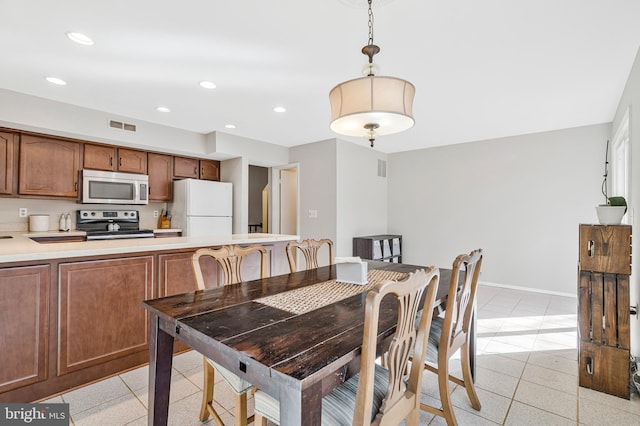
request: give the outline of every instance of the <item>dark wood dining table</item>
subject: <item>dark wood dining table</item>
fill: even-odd
[[[319,425],[321,420],[322,397],[343,381],[358,371],[363,332],[365,292],[301,314],[297,314],[261,303],[256,300],[336,279],[336,265],[330,265],[315,269],[145,301],[142,306],[150,312],[150,348],[148,425],[167,425],[174,338],[178,339],[279,400],[282,425]],[[394,333],[397,310],[394,301],[390,300],[382,308],[379,332],[379,351],[384,351]],[[377,269],[408,273],[424,267],[397,263],[369,262],[369,271]],[[451,270],[440,268],[441,278],[436,299],[442,304],[446,299]]]

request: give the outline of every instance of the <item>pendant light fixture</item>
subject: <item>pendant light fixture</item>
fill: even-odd
[[[346,81],[334,87],[329,94],[331,109],[331,120],[330,129],[337,133],[348,136],[363,136],[369,139],[372,148],[376,137],[402,132],[414,126],[412,107],[415,91],[413,84],[405,80],[393,77],[383,76],[377,76],[377,65],[373,63],[373,56],[380,52],[380,48],[373,43],[373,23],[372,0],[368,0],[368,44],[361,49],[362,53],[368,56],[369,60],[363,69],[364,77]]]

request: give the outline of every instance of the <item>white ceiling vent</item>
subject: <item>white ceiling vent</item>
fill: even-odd
[[[378,177],[381,177],[386,178],[387,174],[387,162],[384,160],[378,159],[377,174]]]
[[[134,132],[136,132],[136,125],[134,124],[126,123],[119,121],[110,119],[107,125],[111,128],[119,129]]]

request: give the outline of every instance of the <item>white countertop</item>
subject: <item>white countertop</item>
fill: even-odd
[[[71,231],[69,232],[40,232],[36,233],[14,232],[0,232],[0,236],[11,236],[12,238],[0,238],[0,263],[26,261],[126,253],[166,250],[235,244],[262,244],[283,241],[299,240],[299,236],[293,235],[256,233],[224,235],[205,237],[172,237],[127,239],[74,242],[39,243],[28,237],[49,237],[82,235],[86,233],[79,231]],[[175,229],[159,230],[164,232],[179,231]]]

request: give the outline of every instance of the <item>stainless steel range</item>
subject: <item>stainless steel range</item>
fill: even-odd
[[[100,240],[115,239],[138,238],[154,238],[153,230],[143,229],[139,229],[139,212],[135,210],[127,210],[123,211],[113,210],[78,210],[76,219],[77,229],[81,231],[85,231],[87,240]]]

